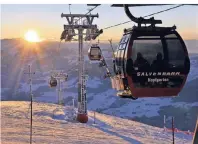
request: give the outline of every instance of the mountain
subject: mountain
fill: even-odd
[[[23,73],[28,71],[28,64],[32,63],[32,71],[37,72],[33,76],[33,87],[34,101],[39,101],[53,103],[57,103],[57,93],[56,88],[50,88],[48,85],[51,70],[63,70],[68,73],[69,77],[67,82],[62,83],[62,95],[66,105],[72,105],[72,98],[77,99],[77,87],[78,75],[77,71],[78,61],[78,43],[61,43],[61,47],[57,53],[58,46],[58,42],[46,42],[39,43],[34,47],[27,47],[26,43],[19,39],[15,40],[1,40],[2,47],[1,48],[2,53],[1,58],[1,101],[19,101],[30,100],[29,94],[28,75]],[[179,94],[179,96],[171,98],[142,98],[135,101],[127,99],[121,99],[116,96],[116,92],[111,89],[110,79],[102,79],[105,71],[103,68],[99,68],[97,62],[89,62],[87,55],[88,48],[90,47],[90,43],[84,43],[85,62],[86,70],[89,76],[87,83],[87,93],[88,109],[115,116],[134,120],[154,126],[163,127],[163,123],[164,115],[166,115],[167,127],[171,127],[170,123],[170,119],[173,115],[175,118],[175,124],[178,129],[194,131],[198,110],[198,48],[196,44],[197,41],[186,41],[186,45],[188,45],[188,50],[190,54],[191,68],[187,81],[183,89]],[[100,44],[102,50],[109,66],[112,71],[112,52],[109,44]]]
[[[69,106],[65,107],[60,106],[53,104],[37,102],[33,102],[33,127],[32,131],[33,133],[32,138],[33,142],[38,144],[47,143],[59,144],[72,143],[78,144],[82,143],[91,144],[105,143],[118,144],[159,144],[168,144],[172,143],[172,132],[166,132],[161,128],[151,126],[137,122],[113,116],[105,115],[106,114],[95,113],[95,125],[94,122],[94,113],[91,111],[88,112],[89,120],[87,124],[82,124],[75,121],[75,109]],[[3,101],[5,102],[1,102],[1,140],[2,144],[24,144],[29,143],[30,119],[30,114],[28,110],[29,106],[29,102]],[[182,143],[188,144],[192,144],[192,136],[179,133],[175,133],[175,143],[183,144]]]

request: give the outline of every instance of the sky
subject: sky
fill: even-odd
[[[30,28],[36,31],[42,39],[59,39],[60,35],[63,30],[63,25],[67,23],[66,19],[61,17],[61,13],[69,13],[69,4],[16,4],[11,4],[7,5],[3,4],[1,7],[1,39],[6,38],[15,38],[24,37],[24,35]],[[161,19],[163,24],[160,26],[170,26],[177,25],[177,31],[179,32],[183,39],[198,39],[198,6],[183,6],[160,14],[153,16],[157,19]],[[93,24],[97,24],[100,29],[123,22],[129,21],[129,18],[125,15],[124,8],[118,8],[112,7],[108,4],[103,4],[92,11],[92,14],[99,14],[99,18],[95,18]],[[123,33],[123,29],[132,27],[135,23],[132,22],[130,23],[104,30],[103,34],[100,37],[101,41],[109,39],[119,40]],[[167,5],[165,6],[134,7],[130,8],[130,9],[134,16],[143,16],[166,9],[174,6],[172,5]],[[71,13],[84,14],[88,12],[89,7],[85,4],[71,4]]]

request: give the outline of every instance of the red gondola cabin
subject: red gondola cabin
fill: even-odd
[[[177,96],[183,87],[190,69],[190,62],[187,49],[183,40],[176,30],[176,26],[172,27],[135,27],[132,29],[124,30],[124,34],[121,40],[115,53],[115,61],[114,66],[116,75],[120,77],[121,76],[120,80],[124,86],[123,90],[128,90],[131,92],[131,96],[135,98],[142,97],[148,97],[171,96]],[[124,97],[123,93],[118,96]]]

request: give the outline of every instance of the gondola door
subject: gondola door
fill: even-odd
[[[126,59],[125,55],[128,43],[130,38],[130,34],[127,34],[123,36],[118,46],[117,50],[115,54],[115,66],[114,64],[115,70],[114,70],[116,74],[116,76],[114,77],[116,80],[117,90],[120,91],[126,90],[126,84],[127,86],[125,71],[125,63]]]

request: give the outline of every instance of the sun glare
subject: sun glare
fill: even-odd
[[[40,42],[41,41],[36,31],[32,30],[30,30],[26,32],[24,37],[26,38],[24,39],[30,42]]]

